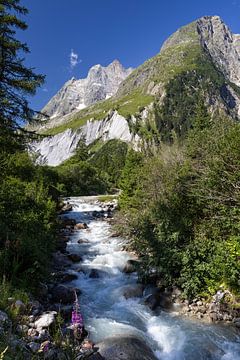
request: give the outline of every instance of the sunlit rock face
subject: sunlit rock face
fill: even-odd
[[[226,24],[222,21],[220,17],[215,16],[203,17],[197,21],[198,30],[201,40],[202,46],[206,48],[217,66],[218,66],[228,78],[232,82],[239,86],[240,84],[240,35],[233,34]]]
[[[137,135],[131,135],[129,128],[128,123],[123,116],[119,115],[117,111],[115,111],[107,117],[98,121],[89,120],[85,125],[78,130],[67,129],[66,131],[53,136],[46,137],[42,141],[34,142],[30,145],[31,150],[35,153],[39,154],[38,162],[52,166],[56,166],[60,164],[65,160],[71,157],[75,152],[80,139],[84,139],[87,145],[93,143],[96,139],[100,139],[103,141],[107,141],[113,139],[117,139],[131,143],[136,146],[140,139]]]
[[[78,80],[73,78],[64,84],[64,85],[42,110],[42,112],[46,114],[52,118],[55,117],[63,116],[70,113],[75,110],[80,110],[101,100],[104,100],[110,97],[116,93],[121,82],[132,72],[132,68],[125,69],[118,60],[114,60],[111,64],[106,67],[99,65],[95,65],[89,70],[87,78]]]

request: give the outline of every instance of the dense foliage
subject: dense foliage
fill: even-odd
[[[99,142],[86,147],[84,141],[79,142],[76,154],[55,169],[55,170],[58,175],[60,183],[58,187],[62,195],[68,196],[91,195],[104,194],[108,192],[112,192],[119,184],[119,180],[123,168],[124,168],[128,145],[120,140],[111,140],[105,143]]]
[[[18,0],[0,0],[0,139],[0,274],[0,278],[7,280],[18,286],[25,285],[29,288],[38,282],[45,274],[49,258],[54,247],[54,243],[57,191],[55,187],[57,183],[57,175],[51,169],[35,166],[25,150],[25,144],[28,138],[27,134],[23,127],[26,122],[31,118],[34,112],[29,107],[26,95],[35,93],[36,88],[43,82],[43,76],[35,74],[32,70],[24,66],[23,54],[28,52],[27,46],[15,38],[16,30],[25,30],[27,26],[21,17],[28,11],[20,5]]]
[[[116,186],[118,185],[118,181],[121,175],[122,169],[124,168],[125,162],[128,146],[126,143],[119,140],[110,140],[105,144],[91,157],[90,162],[93,166],[95,166],[102,175],[106,177],[108,182]]]
[[[52,171],[34,166],[27,153],[23,151],[12,154],[7,154],[1,151],[0,153],[1,165],[0,184],[0,226],[1,230],[0,239],[0,274],[16,284],[24,283],[26,281],[32,285],[44,276],[51,252],[54,248],[54,239],[56,216],[56,194],[53,179],[50,175]]]
[[[124,172],[122,181],[124,185],[120,204],[127,220],[130,233],[134,240],[134,247],[141,253],[145,267],[145,275],[155,269],[164,286],[177,285],[183,289],[186,296],[191,297],[201,294],[208,294],[217,290],[220,285],[239,292],[240,266],[240,239],[239,234],[240,212],[240,152],[239,148],[240,134],[240,125],[233,123],[229,119],[225,120],[218,118],[203,127],[201,123],[197,122],[195,128],[190,132],[186,141],[182,144],[177,141],[171,145],[162,145],[161,149],[158,154],[145,160],[145,164],[139,168],[139,162],[130,161],[133,167],[131,171]]]

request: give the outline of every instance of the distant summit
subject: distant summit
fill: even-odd
[[[116,59],[111,64],[106,67],[104,67],[98,64],[89,69],[87,78],[76,80],[74,77],[64,84],[64,85],[42,110],[43,113],[45,113],[52,118],[63,116],[70,113],[75,110],[80,110],[97,102],[111,97],[116,93],[121,82],[132,72],[132,68],[125,69],[120,62]]]

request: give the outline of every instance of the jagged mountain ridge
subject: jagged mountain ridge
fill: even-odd
[[[230,81],[238,86],[240,85],[240,35],[232,33],[228,27],[219,16],[205,16],[179,29],[168,38],[163,44],[158,55],[148,60],[142,65],[133,71],[129,77],[121,83],[117,94],[121,96],[132,90],[133,87],[143,87],[146,92],[155,94],[157,90],[154,86],[153,82],[158,78],[159,82],[166,82],[179,71],[181,71],[187,56],[186,52],[197,47],[200,50],[208,54],[215,65],[226,77]],[[186,68],[194,65],[195,57],[191,64],[187,64]]]
[[[80,110],[101,100],[104,100],[112,96],[116,93],[121,82],[132,72],[132,68],[125,69],[118,60],[114,60],[112,63],[105,67],[98,64],[94,66],[90,69],[86,78],[78,80],[74,78],[66,82],[63,86],[42,110],[42,112],[53,118],[54,117],[60,117],[68,114],[75,110]]]
[[[104,141],[115,138],[130,142],[136,149],[140,142],[145,140],[146,132],[148,138],[156,136],[156,132],[160,135],[165,132],[175,131],[180,134],[182,129],[186,130],[190,125],[191,118],[197,98],[201,97],[210,113],[221,113],[238,120],[240,116],[240,91],[239,87],[240,81],[240,35],[234,35],[218,16],[200,18],[192,23],[181,28],[166,40],[158,54],[133,71],[120,85],[116,95],[109,100],[103,102],[96,106],[91,106],[89,116],[85,116],[87,108],[62,119],[59,128],[57,123],[49,122],[49,127],[53,128],[55,134],[62,133],[58,138],[53,136],[43,147],[38,143],[37,150],[44,155],[44,159],[50,164],[48,160],[51,152],[51,158],[55,149],[59,149],[64,142],[72,143],[74,135],[78,133],[78,139],[82,138],[83,134],[96,134],[88,138],[93,142],[99,137],[103,137]],[[118,113],[119,128],[123,127],[125,132],[109,132],[107,124],[112,122],[111,109],[115,109],[115,119]],[[175,99],[178,95],[182,95],[182,100],[190,99],[190,109],[177,119],[179,99]],[[135,94],[151,95],[148,102],[142,103],[138,101],[138,106],[128,106],[135,103]],[[76,141],[70,152],[66,152],[63,158],[59,159],[57,153],[54,161],[54,166],[73,154],[77,145]],[[160,121],[153,109],[156,104],[161,115]],[[101,125],[101,132],[95,132],[97,125],[98,121]],[[79,119],[87,119],[77,127]],[[126,103],[129,109],[121,112]],[[68,128],[75,129],[69,133]],[[173,92],[174,86],[177,90]]]

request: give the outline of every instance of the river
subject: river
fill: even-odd
[[[89,230],[83,230],[73,233],[68,244],[68,252],[81,254],[83,261],[78,264],[74,264],[71,271],[75,272],[80,266],[84,272],[76,272],[79,278],[71,283],[81,290],[80,303],[86,327],[90,334],[90,337],[95,343],[115,334],[132,334],[141,337],[153,350],[157,358],[163,360],[205,360],[209,359],[218,360],[240,360],[240,339],[239,332],[231,326],[215,325],[194,321],[178,316],[177,312],[166,312],[162,311],[158,313],[152,312],[143,302],[142,298],[125,299],[123,295],[124,289],[131,284],[136,284],[137,274],[126,275],[121,271],[131,255],[121,249],[125,239],[111,237],[111,226],[107,221],[93,219],[92,211],[98,211],[102,209],[90,198],[71,198],[70,201],[73,206],[73,211],[66,215],[78,222],[87,222]],[[89,278],[90,269],[98,269],[100,278]],[[87,243],[77,244],[79,239],[87,240]]]

